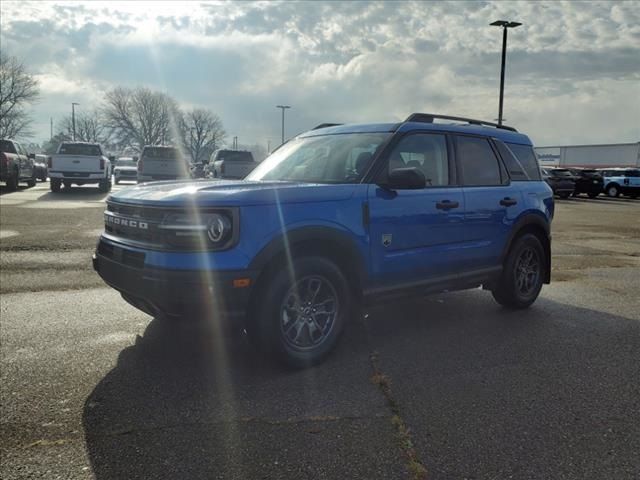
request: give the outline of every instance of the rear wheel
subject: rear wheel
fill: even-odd
[[[33,187],[36,185],[37,179],[35,171],[32,174],[32,176],[27,182],[28,187]]]
[[[70,190],[72,186],[72,182],[70,181],[63,181],[65,189],[69,189]]]
[[[98,188],[100,192],[105,193],[110,191],[112,187],[112,184],[110,180],[101,180],[99,183]]]
[[[56,178],[52,178],[50,181],[50,190],[55,193],[57,193],[60,191],[61,187],[61,180]]]
[[[592,192],[590,193],[588,193],[589,198],[596,198],[599,194],[600,193]]]
[[[606,192],[609,197],[614,198],[618,197],[621,194],[617,185],[611,185],[607,187]]]
[[[525,234],[516,240],[509,252],[504,264],[502,275],[496,286],[492,290],[493,297],[500,304],[508,308],[521,309],[529,307],[537,298],[542,287],[545,275],[546,261],[544,249],[539,239],[534,234]]]
[[[561,192],[560,194],[559,192],[559,197],[563,199],[568,199],[571,194],[567,192]]]
[[[351,304],[351,299],[347,281],[338,267],[328,259],[320,257],[304,257],[294,261],[293,269],[285,268],[279,269],[270,275],[263,284],[267,286],[259,294],[249,319],[248,332],[252,341],[284,363],[295,368],[304,368],[321,362],[336,345],[349,315]],[[291,277],[290,271],[295,272],[295,278]]]

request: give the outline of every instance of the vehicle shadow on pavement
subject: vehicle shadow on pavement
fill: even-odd
[[[372,371],[366,339],[349,332],[339,348],[319,367],[298,371],[287,369],[258,355],[244,338],[216,337],[212,330],[194,323],[180,325],[155,318],[132,346],[120,352],[116,366],[100,382],[86,400],[83,415],[86,447],[96,479],[147,478],[310,478],[318,476],[325,478],[399,478],[403,471],[402,453],[394,442],[394,431],[384,399],[370,380]],[[345,467],[344,458],[358,457]]]
[[[585,478],[597,471],[597,478],[626,478],[635,467],[632,452],[640,450],[637,411],[639,365],[640,327],[637,321],[541,298],[529,311],[512,312],[495,306],[488,293],[476,290],[432,297],[373,309],[367,319],[353,324],[337,349],[322,365],[305,371],[290,371],[266,361],[245,342],[226,343],[191,325],[180,327],[155,319],[134,345],[121,351],[116,367],[103,378],[85,402],[83,417],[86,447],[96,478],[296,478],[408,478],[385,400],[369,380],[373,372],[369,356],[376,350],[382,375],[389,377],[393,396],[411,432],[418,455],[434,478]]]
[[[92,201],[101,200],[106,197],[109,193],[101,192],[96,188],[84,187],[73,187],[69,189],[62,188],[59,193],[48,192],[44,193],[37,198],[37,201],[80,201],[87,200]]]

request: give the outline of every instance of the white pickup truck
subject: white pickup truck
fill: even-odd
[[[99,144],[80,142],[63,142],[59,146],[56,154],[48,159],[50,186],[52,192],[59,192],[62,184],[68,189],[73,185],[98,184],[100,192],[107,192],[111,190],[112,182],[111,183],[112,168],[110,160],[105,156]]]

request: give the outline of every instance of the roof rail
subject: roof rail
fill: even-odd
[[[486,121],[467,118],[427,113],[412,113],[404,122],[408,122],[434,123],[434,119],[438,119],[458,121],[465,122],[469,124],[481,126],[488,126],[502,129],[517,132],[515,128]]]
[[[311,129],[312,130],[316,130],[318,129],[331,127],[343,125],[339,123],[322,123]]]

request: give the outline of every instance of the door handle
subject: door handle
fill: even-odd
[[[436,207],[437,209],[446,210],[457,208],[459,207],[459,202],[456,201],[444,200],[436,203]]]
[[[506,197],[499,201],[499,203],[503,206],[512,206],[517,204],[517,200],[509,197]]]

